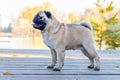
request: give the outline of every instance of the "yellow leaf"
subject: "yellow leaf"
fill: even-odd
[[[7,71],[2,74],[4,75],[10,75],[10,72]]]
[[[17,54],[12,54],[13,57],[17,57],[19,55]]]

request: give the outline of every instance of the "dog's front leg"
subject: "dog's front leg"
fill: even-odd
[[[52,64],[46,68],[50,69],[53,69],[57,61],[57,54],[55,50],[54,49],[50,49],[51,51],[52,60]]]
[[[65,50],[62,50],[60,49],[55,51],[57,51],[57,66],[52,70],[56,71],[60,71],[64,65],[65,52]]]

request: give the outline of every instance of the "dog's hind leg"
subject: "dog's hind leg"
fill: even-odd
[[[95,59],[96,64],[95,68],[93,69],[97,71],[100,70],[100,59],[98,55],[95,47],[93,43],[88,43],[90,44],[83,44],[83,46],[87,52],[88,53],[88,57],[92,63]]]
[[[100,69],[100,60],[99,56],[96,56],[95,59],[96,63],[96,67],[94,69],[95,71],[99,71]]]
[[[89,57],[89,53],[87,52],[83,46],[80,48],[82,52],[83,52],[86,57],[88,57],[88,59],[89,59],[91,64],[88,66],[88,68],[93,69],[94,67],[94,59],[91,57]]]

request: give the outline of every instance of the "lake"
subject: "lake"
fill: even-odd
[[[31,37],[30,39],[30,37],[26,38],[18,38],[4,37],[0,37],[0,48],[3,49],[48,49],[48,46],[47,48],[43,42],[43,39],[39,37],[34,37],[36,38]]]

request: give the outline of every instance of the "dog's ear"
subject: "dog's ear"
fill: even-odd
[[[52,17],[51,12],[47,11],[44,11],[44,12],[48,18],[51,18]]]

